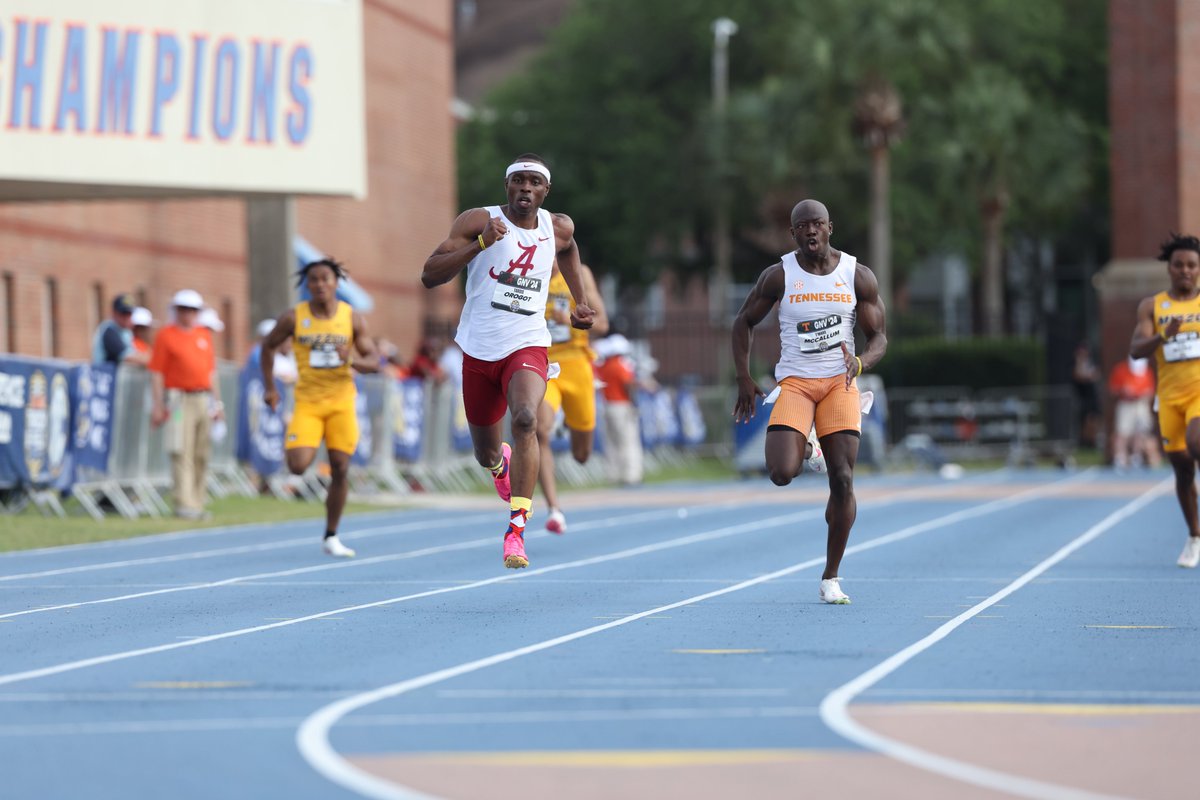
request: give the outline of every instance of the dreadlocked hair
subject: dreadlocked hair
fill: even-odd
[[[325,266],[331,269],[339,280],[348,278],[349,274],[345,267],[338,261],[330,257],[328,257],[305,264],[298,272],[297,288],[306,282],[307,275],[312,268],[319,266]]]
[[[1160,253],[1157,260],[1164,261],[1169,261],[1171,257],[1176,250],[1188,250],[1200,253],[1200,238],[1171,232],[1169,235],[1171,237],[1160,245]]]

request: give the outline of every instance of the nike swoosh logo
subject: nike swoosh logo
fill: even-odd
[[[535,369],[539,368],[535,365],[531,365],[527,363],[523,362],[522,366],[531,368]]]
[[[835,288],[845,287],[847,285],[843,282],[835,282]]]
[[[549,237],[545,237],[543,238],[539,238],[538,241],[548,241],[549,239]]]

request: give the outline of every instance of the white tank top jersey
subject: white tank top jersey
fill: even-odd
[[[816,275],[801,269],[794,251],[781,256],[784,272],[785,287],[779,306],[779,318],[781,338],[781,356],[775,371],[776,380],[781,381],[784,377],[827,378],[845,374],[846,368],[840,345],[845,342],[852,355],[855,351],[853,332],[856,316],[856,298],[854,283],[857,259],[843,251],[836,269],[827,275]]]
[[[523,347],[548,346],[551,342],[544,315],[556,248],[552,214],[539,208],[536,229],[521,228],[504,216],[509,232],[476,256],[467,264],[466,297],[455,340],[464,353],[483,361],[498,361]],[[492,217],[503,216],[499,206],[490,206],[485,209]]]

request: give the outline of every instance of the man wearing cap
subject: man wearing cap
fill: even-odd
[[[477,463],[491,471],[498,495],[510,505],[508,527],[503,537],[504,566],[517,569],[528,566],[523,536],[538,475],[539,450],[536,432],[537,412],[545,394],[549,368],[547,349],[552,341],[544,319],[551,274],[556,259],[576,306],[570,316],[573,327],[590,329],[594,315],[586,290],[571,218],[541,209],[551,186],[550,170],[540,157],[529,153],[520,156],[505,170],[506,205],[468,209],[456,218],[447,237],[423,264],[422,282],[428,289],[447,283],[466,269],[466,297],[455,341],[463,352],[463,398]],[[513,447],[502,441],[502,421],[507,411],[511,416]]]
[[[146,364],[148,358],[133,346],[133,313],[136,307],[136,300],[129,293],[122,293],[113,299],[111,318],[103,322],[96,330],[93,340],[93,364],[99,365],[107,363],[115,365],[124,362]]]
[[[175,514],[183,519],[202,519],[205,515],[207,472],[210,449],[210,426],[214,415],[223,420],[223,408],[220,402],[209,405],[218,384],[215,355],[210,330],[198,324],[198,317],[203,304],[200,294],[193,289],[177,291],[172,300],[175,321],[160,330],[156,336],[150,361],[153,404],[150,424],[157,427],[169,422],[166,432],[167,450],[171,454]]]

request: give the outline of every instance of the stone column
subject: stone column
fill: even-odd
[[[294,280],[297,267],[293,249],[295,230],[294,199],[289,195],[246,198],[247,247],[250,297],[249,302],[249,341],[255,341],[255,328],[261,320],[277,316],[295,302]]]
[[[1113,365],[1127,355],[1138,301],[1168,287],[1166,264],[1156,260],[1160,244],[1172,231],[1200,235],[1200,138],[1195,133],[1200,125],[1200,84],[1192,78],[1200,68],[1200,54],[1193,44],[1200,31],[1200,4],[1191,0],[1109,0],[1109,76],[1112,259],[1093,279],[1099,296],[1100,340],[1100,364],[1106,376]]]

